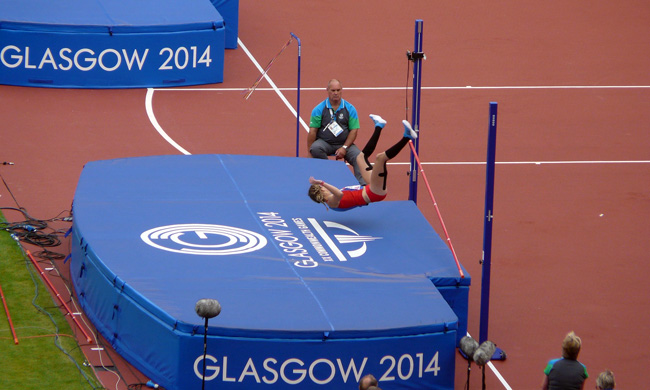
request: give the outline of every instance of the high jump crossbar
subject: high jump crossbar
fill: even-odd
[[[418,156],[414,146],[413,141],[409,141],[409,145],[412,151],[412,155],[415,159],[416,163],[419,168],[430,196],[432,200],[440,222],[444,232],[448,245],[451,251],[459,272],[461,278],[464,278],[465,276],[450,238],[440,211],[432,191],[425,174]]]
[[[422,61],[425,57],[423,50],[423,20],[419,19],[415,20],[414,45],[414,52],[407,52],[407,58],[414,63],[413,68],[412,116],[411,121],[412,128],[419,132],[420,118],[420,105],[422,66]],[[449,247],[456,263],[461,279],[465,276],[452,243],[433,193],[429,184],[418,156],[419,150],[419,144],[420,136],[414,141],[409,141],[409,145],[412,150],[409,175],[410,179],[409,184],[409,199],[417,204],[418,172],[421,172],[430,196],[432,200]]]

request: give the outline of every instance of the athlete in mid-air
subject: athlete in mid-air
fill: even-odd
[[[373,134],[362,151],[357,157],[357,161],[367,185],[362,187],[357,186],[340,189],[322,181],[309,177],[310,186],[308,193],[311,199],[318,203],[322,203],[334,210],[340,211],[366,205],[383,200],[387,194],[387,171],[386,162],[397,156],[408,142],[417,138],[417,132],[413,130],[409,122],[403,119],[404,131],[403,137],[394,145],[385,151],[376,155],[374,167],[367,159],[374,152],[382,130],[387,122],[378,115],[371,114],[370,118],[375,122],[375,128]]]

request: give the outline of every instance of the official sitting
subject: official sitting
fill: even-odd
[[[361,150],[354,144],[360,125],[359,118],[355,107],[350,103],[342,98],[342,87],[340,81],[333,79],[328,82],[327,91],[328,97],[313,109],[310,119],[310,129],[307,139],[307,144],[309,155],[314,158],[325,159],[334,154],[336,160],[343,159],[353,167],[355,176],[361,185],[367,185],[362,175],[356,159]]]

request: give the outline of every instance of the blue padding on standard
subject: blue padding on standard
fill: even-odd
[[[33,0],[3,0],[0,28],[39,31],[71,32],[75,33],[86,32],[107,33],[109,27],[115,33],[166,32],[210,29],[223,27],[224,21],[222,17],[209,0],[186,0],[182,1],[166,0],[66,0],[55,1]]]

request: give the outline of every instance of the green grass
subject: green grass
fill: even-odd
[[[103,388],[90,368],[84,365],[85,359],[68,323],[35,269],[20,247],[4,228],[0,233],[0,283],[19,342],[15,344],[3,304],[0,310],[0,389],[63,389],[67,390]],[[4,218],[0,212],[0,222],[5,222]]]

